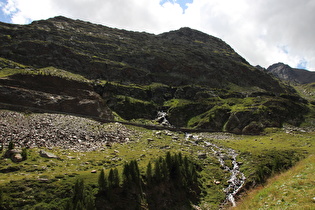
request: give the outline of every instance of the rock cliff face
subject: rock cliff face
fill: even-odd
[[[308,111],[307,102],[299,97],[294,90],[273,79],[271,75],[252,66],[223,41],[217,38],[189,28],[185,28],[157,35],[115,29],[78,20],[73,20],[63,17],[56,17],[51,19],[34,22],[28,25],[16,25],[0,23],[0,56],[2,60],[0,75],[0,98],[6,103],[46,109],[90,116],[100,116],[106,119],[112,119],[111,110],[124,120],[153,121],[158,111],[167,111],[169,121],[173,126],[240,133],[256,133],[268,126],[281,126],[285,121],[296,125],[303,121],[303,115]],[[50,75],[40,75],[41,68],[50,66],[61,69],[75,77],[84,78],[80,81],[70,78]],[[7,64],[17,62],[18,68]],[[27,72],[29,68],[33,69],[31,75]]]
[[[93,87],[89,84],[72,80],[67,80],[56,76],[40,75],[15,74],[9,77],[0,79],[0,102],[2,107],[9,108],[33,111],[33,110],[43,112],[47,111],[63,113],[76,114],[97,117],[110,120],[113,119],[112,113],[107,106],[102,98],[98,94],[93,91]]]
[[[285,64],[281,63],[277,63],[272,65],[267,68],[267,71],[271,73],[280,79],[283,80],[299,84],[315,83],[315,72],[308,71],[308,70],[293,68]]]

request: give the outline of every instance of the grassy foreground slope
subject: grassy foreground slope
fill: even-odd
[[[57,134],[55,131],[62,130],[67,130],[63,135],[67,140],[63,140],[64,144],[73,145],[69,148],[35,146],[27,149],[27,160],[15,164],[9,159],[0,158],[0,185],[2,192],[2,205],[7,209],[64,209],[66,204],[73,195],[73,186],[77,179],[83,179],[91,194],[96,197],[99,187],[97,181],[101,169],[105,169],[107,175],[110,169],[117,168],[121,175],[124,163],[137,160],[141,174],[145,176],[145,168],[149,162],[164,155],[168,152],[174,154],[179,152],[188,156],[198,167],[199,179],[201,190],[199,201],[193,204],[205,209],[219,209],[226,198],[223,189],[227,187],[230,174],[221,167],[211,148],[206,146],[205,142],[214,143],[218,145],[236,150],[239,155],[237,160],[240,164],[240,169],[245,175],[247,179],[246,188],[250,188],[264,182],[267,178],[291,167],[300,159],[315,153],[314,131],[306,132],[299,128],[269,129],[264,135],[254,136],[237,135],[225,133],[194,133],[195,138],[189,138],[182,132],[176,132],[151,130],[130,126],[124,126],[118,123],[102,124],[83,118],[53,114],[25,114],[8,111],[0,111],[11,114],[3,116],[13,116],[13,118],[2,119],[0,126],[5,139],[9,139],[4,131],[12,130],[11,140],[18,133],[13,133],[17,128],[22,129],[21,133],[28,127],[22,123],[26,120],[27,125],[36,125],[32,131],[42,138],[41,130],[46,129],[45,139]],[[115,137],[124,133],[125,143],[112,143],[108,146],[100,145],[91,151],[81,150],[78,146],[87,144],[88,140],[78,141],[81,135],[79,127],[87,132],[95,129],[95,133],[105,132]],[[57,155],[59,159],[48,159],[38,155],[41,149],[50,151]],[[38,119],[45,119],[46,124],[37,129],[40,122],[36,123]],[[225,157],[227,166],[232,167],[232,160]],[[5,142],[1,156],[6,152],[8,142]],[[308,198],[314,197],[311,191],[306,191]],[[25,115],[19,121],[14,120],[20,115]],[[15,141],[17,148],[23,141]],[[68,120],[72,120],[73,128],[69,125]],[[223,207],[229,207],[229,203]]]
[[[257,189],[253,191],[241,201],[236,209],[244,210],[245,209],[277,209],[281,210],[286,209],[315,209],[315,178],[314,174],[315,168],[315,156],[314,154],[301,161],[295,166],[291,169],[281,174],[274,177],[269,180],[267,185],[261,188]]]

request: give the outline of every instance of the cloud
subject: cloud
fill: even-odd
[[[229,44],[242,56],[252,64],[267,67],[274,63],[281,62],[286,63],[293,67],[300,65],[303,60],[306,69],[315,70],[315,48],[313,44],[315,40],[315,29],[312,25],[315,19],[315,0],[309,0],[258,0],[254,1],[250,0],[139,0],[15,0],[8,0],[7,5],[1,8],[7,14],[11,15],[13,23],[27,23],[31,20],[44,19],[58,15],[63,15],[71,18],[80,19],[113,27],[137,31],[144,31],[157,34],[187,26],[221,38]]]

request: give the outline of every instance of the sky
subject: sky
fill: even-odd
[[[197,0],[0,0],[0,21],[9,23],[22,24],[28,24],[35,20],[45,19],[60,15],[75,19],[79,19],[116,28],[157,34],[185,27],[189,27],[220,38],[228,44],[238,53],[254,66],[259,65],[266,68],[275,63],[281,62],[294,67],[315,71],[315,0]]]

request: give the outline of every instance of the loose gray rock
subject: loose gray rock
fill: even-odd
[[[41,157],[48,158],[53,158],[57,159],[59,157],[54,154],[43,150],[39,150],[41,151],[39,152]]]

